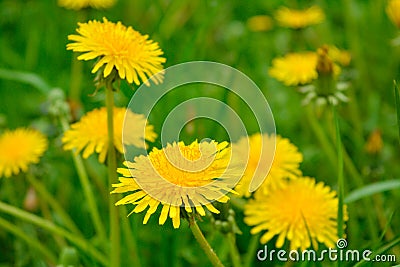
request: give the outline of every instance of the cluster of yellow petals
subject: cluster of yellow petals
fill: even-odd
[[[290,250],[294,250],[299,249],[304,250],[310,247],[317,249],[318,243],[322,243],[331,248],[335,248],[335,244],[338,239],[337,232],[337,228],[338,200],[335,192],[321,182],[317,183],[314,179],[307,177],[300,177],[294,180],[289,180],[277,187],[273,188],[266,194],[262,192],[257,192],[254,199],[249,200],[245,207],[245,215],[244,222],[250,226],[255,226],[251,230],[252,235],[258,233],[264,230],[266,231],[261,237],[260,241],[264,244],[271,240],[274,236],[278,236],[275,244],[276,248],[281,248],[284,244],[286,238],[290,243]],[[344,219],[347,220],[347,213],[345,209],[345,214]]]
[[[135,157],[134,162],[124,162],[125,168],[119,168],[118,172],[124,176],[119,178],[120,183],[112,186],[116,188],[112,193],[131,193],[115,203],[118,205],[132,204],[136,206],[132,212],[139,213],[149,207],[142,223],[146,224],[159,205],[163,205],[159,219],[159,224],[164,224],[168,216],[172,219],[174,228],[178,228],[180,224],[180,213],[182,208],[189,213],[193,212],[193,207],[200,216],[205,216],[204,206],[213,213],[220,213],[211,203],[215,201],[226,203],[229,198],[226,194],[232,192],[232,188],[238,177],[237,173],[230,166],[231,150],[226,142],[218,143],[213,141],[200,143],[196,141],[187,146],[183,142],[168,144],[162,149],[155,148],[146,156]]]
[[[83,158],[87,158],[94,153],[99,153],[99,162],[103,163],[106,158],[108,150],[107,112],[105,107],[90,111],[86,114],[77,122],[71,125],[71,128],[65,132],[62,140],[65,150],[71,150],[76,149],[77,154],[83,150]],[[152,125],[148,124],[144,115],[133,113],[130,109],[114,107],[113,117],[114,119],[114,146],[120,153],[124,153],[123,145],[133,145],[139,148],[145,148],[145,140],[154,141],[157,135],[154,133]],[[127,129],[124,131],[124,126]]]
[[[241,157],[245,162],[246,168],[243,176],[235,187],[235,191],[248,198],[251,194],[249,190],[250,183],[255,177],[257,167],[261,164],[271,164],[269,171],[265,176],[259,178],[263,179],[261,186],[258,190],[267,191],[269,187],[276,187],[287,179],[295,179],[302,174],[299,167],[303,159],[303,157],[296,146],[290,142],[290,140],[274,134],[262,134],[258,133],[250,136],[241,138],[237,143],[232,144],[233,155]]]
[[[124,26],[121,22],[115,23],[108,21],[105,17],[102,22],[94,20],[87,23],[78,23],[79,26],[77,31],[80,35],[69,35],[68,39],[75,42],[67,44],[67,49],[84,53],[77,57],[80,60],[87,60],[98,59],[91,72],[94,73],[104,66],[103,75],[104,78],[108,77],[112,72],[115,69],[121,79],[125,79],[130,83],[134,82],[138,86],[141,81],[147,84],[150,77],[156,83],[162,81],[162,73],[163,68],[162,64],[167,60],[162,57],[163,52],[157,43],[149,39],[148,35],[143,35],[136,31],[131,27]]]
[[[36,130],[23,128],[19,128],[15,130],[8,130],[0,135],[0,177],[10,177],[13,175],[17,175],[20,171],[27,172],[29,164],[34,164],[38,163],[40,158],[44,153],[49,145],[47,139],[43,134]]]
[[[58,0],[58,5],[65,8],[69,9],[78,10],[91,7],[91,8],[100,9],[109,8],[113,6],[115,4],[116,0]]]
[[[247,21],[247,26],[250,31],[259,32],[267,31],[271,29],[272,29],[273,25],[272,18],[266,15],[258,15],[250,17]]]
[[[294,86],[309,83],[318,77],[318,74],[316,68],[318,58],[316,52],[303,52],[299,53],[289,53],[283,57],[275,58],[272,62],[272,66],[269,70],[269,75],[274,78],[282,82],[288,86]]]
[[[294,53],[289,53],[284,56],[273,59],[271,67],[268,72],[270,76],[285,84],[287,86],[294,86],[308,84],[318,78],[318,72],[317,67],[318,63],[321,63],[321,55],[320,51],[326,51],[326,58],[333,63],[331,63],[334,76],[338,76],[342,70],[337,63],[343,66],[348,66],[351,60],[351,56],[349,52],[343,50],[339,50],[337,47],[330,45],[324,45],[315,52],[314,51],[310,51]]]
[[[304,28],[311,25],[319,24],[325,19],[325,15],[323,11],[320,7],[316,6],[312,6],[303,10],[291,9],[284,7],[279,8],[275,13],[275,17],[278,22],[281,26],[295,29]]]

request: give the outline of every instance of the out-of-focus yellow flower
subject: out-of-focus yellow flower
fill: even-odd
[[[389,18],[397,28],[400,28],[400,0],[390,0],[386,8],[386,11]]]
[[[44,153],[48,146],[48,142],[45,136],[41,133],[32,129],[19,128],[15,130],[8,130],[0,135],[0,177],[10,177],[18,174],[22,171],[27,172],[29,164],[33,164],[38,163],[40,158]]]
[[[102,22],[94,20],[87,23],[78,23],[79,26],[77,31],[80,35],[69,35],[68,39],[75,42],[67,44],[67,49],[76,52],[84,52],[77,59],[84,60],[98,59],[92,71],[94,73],[104,66],[104,70],[101,70],[104,78],[108,77],[115,69],[121,79],[125,79],[130,83],[134,82],[137,86],[140,84],[139,78],[144,83],[148,84],[148,78],[153,77],[154,82],[158,83],[162,81],[162,76],[160,72],[164,69],[162,65],[167,60],[162,57],[163,52],[159,47],[158,43],[148,39],[148,35],[142,35],[131,27],[125,27],[121,22],[115,23],[108,21],[105,17]]]
[[[250,230],[253,235],[264,230],[266,231],[261,237],[260,242],[264,244],[271,240],[274,236],[278,236],[275,247],[280,249],[284,244],[286,238],[290,243],[290,250],[294,250],[298,249],[305,250],[311,246],[317,250],[318,242],[325,244],[328,247],[333,248],[338,240],[337,229],[338,201],[336,196],[336,192],[321,182],[317,183],[314,179],[307,177],[302,177],[294,180],[288,180],[279,187],[271,189],[267,194],[262,192],[256,192],[254,199],[250,199],[246,205],[244,211],[245,216],[244,220],[247,225],[255,227]],[[345,208],[344,215],[344,219],[347,220],[347,213]]]
[[[76,149],[78,153],[83,150],[83,158],[87,158],[94,153],[99,153],[99,162],[104,163],[108,150],[107,116],[107,112],[105,107],[93,110],[84,115],[79,122],[72,124],[70,129],[65,132],[62,140],[65,150],[69,150]],[[145,148],[144,140],[154,141],[157,135],[153,132],[153,126],[148,124],[144,115],[136,114],[125,108],[120,108],[114,107],[114,147],[121,153],[123,153],[123,145],[133,145],[140,148]],[[125,131],[123,136],[123,127],[127,127],[130,131]],[[146,132],[142,132],[144,128]]]
[[[351,60],[351,55],[348,51],[344,50],[340,50],[340,49],[333,45],[327,45],[329,57],[333,60],[333,61],[338,63],[342,66],[347,66],[350,64]]]
[[[309,83],[318,77],[316,69],[317,59],[317,54],[314,52],[303,52],[301,53],[289,53],[283,57],[275,58],[272,62],[272,66],[269,71],[270,76],[282,82],[288,86],[294,86]]]
[[[249,186],[256,172],[256,170],[259,164],[267,164],[270,160],[271,157],[273,157],[271,168],[266,176],[263,182],[258,190],[267,190],[271,186],[276,187],[286,179],[295,179],[302,174],[301,173],[299,166],[303,159],[302,155],[298,150],[296,146],[291,143],[289,139],[278,136],[258,133],[247,137],[243,137],[236,143],[232,144],[233,157],[242,157],[245,165],[247,165],[243,176],[235,188],[235,191],[246,197],[250,196]],[[270,153],[269,151],[275,151],[275,153]],[[249,146],[250,151],[246,151]]]
[[[345,66],[350,63],[351,57],[349,53],[330,45],[324,45],[316,50],[318,52],[308,52],[290,53],[284,56],[273,59],[272,66],[269,70],[269,75],[288,86],[294,86],[308,84],[315,80],[323,73],[331,72],[336,78],[340,74],[341,68],[336,63]]]
[[[118,201],[116,205],[134,204],[135,208],[131,212],[138,213],[149,207],[143,222],[145,225],[161,203],[162,208],[159,220],[160,225],[164,224],[168,216],[172,219],[174,228],[179,228],[181,215],[183,209],[188,213],[196,212],[202,216],[206,216],[203,206],[213,213],[220,213],[211,203],[215,201],[225,203],[230,199],[226,194],[231,191],[237,174],[229,171],[230,157],[230,149],[227,142],[218,143],[213,141],[200,143],[196,141],[187,146],[183,142],[168,144],[162,150],[155,148],[146,156],[135,157],[134,162],[124,162],[125,168],[119,168],[118,172],[124,176],[119,178],[120,183],[112,186],[116,188],[111,193],[131,193]]]
[[[116,0],[58,0],[58,5],[65,8],[69,9],[78,10],[91,7],[92,8],[100,9],[109,8],[113,6],[115,4]]]
[[[247,26],[250,31],[258,32],[267,31],[271,29],[273,25],[272,19],[268,16],[266,15],[259,15],[251,17],[247,20]]]
[[[277,10],[275,14],[275,17],[279,24],[284,27],[291,28],[295,29],[304,28],[308,26],[318,24],[322,22],[325,18],[324,12],[320,7],[316,6],[312,6],[307,9],[302,10],[290,9],[286,7],[282,7]]]

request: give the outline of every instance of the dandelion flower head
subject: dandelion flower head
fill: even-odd
[[[308,8],[303,10],[290,9],[286,7],[282,7],[277,10],[275,14],[276,19],[281,26],[289,28],[298,29],[313,25],[318,24],[324,21],[325,15],[323,11],[320,7],[316,6],[312,6]]]
[[[67,44],[67,49],[84,53],[77,57],[80,60],[87,60],[98,59],[91,73],[96,73],[100,68],[104,66],[102,72],[104,78],[108,77],[112,72],[115,69],[121,79],[125,79],[130,83],[134,82],[138,86],[141,81],[147,84],[150,77],[153,77],[153,81],[157,83],[162,81],[162,77],[160,73],[163,69],[162,65],[166,60],[162,56],[163,52],[159,47],[158,43],[148,39],[148,35],[143,35],[136,31],[131,27],[124,26],[121,22],[115,23],[108,21],[105,17],[102,22],[94,20],[86,23],[78,23],[79,26],[77,31],[80,35],[69,35],[68,39],[75,42]]]
[[[302,174],[301,173],[299,166],[303,159],[302,155],[294,144],[291,143],[289,139],[281,137],[280,135],[271,135],[258,133],[250,136],[241,138],[238,142],[232,145],[233,155],[243,157],[243,159],[247,165],[243,176],[235,187],[235,191],[246,197],[250,196],[249,186],[253,178],[256,174],[256,170],[259,164],[267,164],[272,163],[268,173],[265,177],[260,178],[265,179],[258,190],[268,190],[269,187],[276,187],[287,179],[295,179]],[[247,150],[249,146],[250,150],[248,152]],[[261,154],[262,150],[265,151]]]
[[[351,57],[347,51],[340,50],[334,46],[330,45],[324,45],[316,50],[318,52],[306,51],[308,52],[289,53],[284,56],[273,59],[271,68],[268,70],[270,76],[285,84],[287,86],[294,86],[308,84],[318,78],[319,71],[318,67],[321,67],[321,63],[327,64],[328,62],[331,67],[332,72],[335,77],[339,75],[342,69],[336,63],[346,66],[350,63]]]
[[[99,153],[99,162],[103,163],[105,161],[108,150],[107,114],[106,108],[102,107],[91,111],[86,114],[77,122],[71,125],[71,128],[65,132],[62,139],[64,150],[69,150],[76,149],[77,154],[83,150],[83,158],[87,158],[94,153]],[[145,148],[144,140],[154,141],[157,135],[154,133],[152,125],[148,124],[144,116],[140,114],[136,114],[125,108],[114,107],[113,115],[114,117],[114,146],[120,153],[124,153],[123,145],[133,145],[140,148]],[[126,127],[130,130],[124,131],[124,137],[123,134],[123,128]]]
[[[400,0],[389,0],[389,1],[386,8],[386,12],[389,18],[397,28],[400,28]]]
[[[146,156],[135,157],[134,162],[124,162],[125,168],[119,168],[118,172],[123,175],[119,179],[120,184],[114,184],[115,189],[111,193],[131,193],[115,203],[118,205],[133,204],[135,207],[131,213],[139,213],[148,208],[143,222],[145,225],[161,203],[162,208],[159,220],[160,225],[164,224],[167,218],[172,218],[173,228],[179,228],[181,212],[191,213],[195,212],[202,216],[206,215],[203,205],[211,212],[220,213],[212,204],[213,200],[224,203],[230,198],[225,194],[232,191],[233,180],[237,179],[237,173],[229,168],[231,150],[226,142],[218,143],[214,141],[200,143],[196,141],[187,146],[183,142],[168,144],[162,149],[155,148]]]
[[[34,164],[38,163],[40,158],[44,153],[48,146],[48,142],[45,136],[37,130],[23,128],[19,128],[15,130],[7,130],[0,135],[0,177],[10,177],[18,174],[21,172],[27,172],[29,164]]]
[[[296,86],[296,85],[309,83],[318,77],[318,74],[316,70],[317,58],[317,54],[314,52],[302,52],[300,53],[289,53],[283,57],[275,58],[272,62],[272,66],[269,70],[270,76],[282,82],[288,86]]]
[[[116,0],[58,0],[58,5],[65,8],[69,9],[78,10],[91,7],[92,8],[100,9],[109,8],[113,6],[115,4]]]
[[[290,243],[290,250],[294,250],[298,249],[305,250],[311,246],[316,250],[318,247],[318,242],[324,244],[328,247],[333,248],[338,239],[337,232],[337,214],[338,200],[335,192],[321,182],[317,183],[314,179],[307,177],[303,177],[293,180],[288,180],[280,187],[273,188],[268,194],[256,193],[254,199],[249,200],[245,207],[245,216],[244,220],[247,225],[252,226],[251,233],[255,234],[265,230],[266,231],[261,237],[260,242],[264,244],[271,240],[276,235],[276,247],[279,248],[283,247],[286,238]],[[347,214],[345,211],[345,220],[347,220]]]
[[[269,16],[265,15],[255,15],[257,16],[253,16],[248,19],[246,24],[247,24],[248,29],[254,32],[258,32],[267,31],[271,29],[273,25],[272,20]]]

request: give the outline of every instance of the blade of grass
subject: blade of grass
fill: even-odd
[[[26,177],[30,183],[40,195],[43,199],[61,218],[65,227],[66,227],[72,232],[81,237],[82,237],[82,233],[81,232],[69,215],[56,199],[49,193],[44,185],[31,174],[27,173]]]
[[[400,244],[400,237],[398,237],[398,238],[381,247],[370,255],[368,258],[370,259],[370,261],[374,261],[374,260],[377,255],[381,255],[385,252],[399,244]],[[361,266],[365,263],[369,261],[367,260],[363,259],[355,265],[353,266],[356,267]],[[392,255],[395,257],[396,257],[396,255]],[[388,254],[387,256],[389,256]]]
[[[50,91],[51,87],[39,76],[33,73],[20,71],[3,69],[0,68],[0,79],[2,79],[14,81],[23,83],[28,84],[34,87],[40,91],[41,93],[46,94]]]
[[[99,262],[104,265],[108,265],[108,261],[106,257],[101,253],[88,241],[58,226],[52,222],[44,219],[38,216],[2,202],[0,202],[0,211],[11,215],[15,217],[23,220],[33,224],[46,230],[55,235],[58,235],[64,237],[77,247]]]
[[[261,232],[257,234],[253,235],[248,243],[248,249],[244,257],[244,265],[242,266],[248,267],[252,266],[256,253],[257,248],[259,243],[259,240],[261,236]]]
[[[379,182],[373,183],[357,189],[349,193],[345,199],[345,204],[351,203],[363,198],[368,197],[372,195],[386,191],[392,190],[400,188],[400,179],[398,180],[390,180]]]
[[[338,230],[337,228],[338,237],[341,238],[344,236],[344,188],[343,165],[343,154],[341,138],[340,131],[339,122],[336,110],[334,106],[332,106],[333,114],[335,123],[336,133],[337,158],[338,166],[338,202],[338,220],[337,224]]]
[[[390,214],[385,226],[380,237],[379,236],[379,240],[383,240],[384,237],[387,232],[390,228],[391,223],[394,215],[395,213],[395,211],[392,211],[391,214]]]
[[[46,246],[42,245],[40,241],[27,234],[15,224],[11,223],[0,217],[0,228],[2,228],[16,236],[21,239],[29,245],[29,247],[35,250],[43,255],[46,259],[50,265],[54,265],[57,261],[57,259],[53,252],[49,250]]]

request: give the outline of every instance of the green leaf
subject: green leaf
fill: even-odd
[[[46,94],[50,91],[51,87],[39,76],[36,74],[28,72],[18,71],[14,70],[0,69],[0,79],[2,79],[14,81],[23,83],[28,84],[36,88],[41,92],[44,94]]]
[[[371,184],[355,190],[349,193],[345,199],[345,203],[350,203],[363,198],[370,196],[374,194],[379,193],[390,190],[392,190],[400,188],[400,180],[386,180],[388,181],[384,181]]]
[[[400,243],[400,237],[396,239],[388,243],[389,244],[384,245],[372,253],[369,257],[370,261],[373,261],[374,259],[377,255],[381,255],[392,248]],[[353,266],[356,267],[361,266],[366,263],[366,260],[364,259]],[[390,255],[395,258],[392,259],[396,259],[396,255]],[[386,254],[386,256],[389,256],[389,254]],[[394,263],[396,262],[391,262]],[[398,266],[397,264],[396,266]]]

